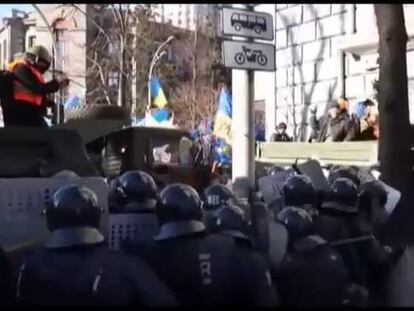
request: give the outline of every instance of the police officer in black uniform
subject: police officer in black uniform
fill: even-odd
[[[315,227],[316,233],[325,239],[330,242],[354,238],[352,231],[353,224],[356,220],[358,215],[358,193],[357,186],[349,179],[340,177],[336,179],[331,183],[329,192],[325,193],[323,202],[320,207],[319,214],[315,222]],[[351,275],[353,281],[358,284],[364,284],[363,272],[361,263],[355,247],[355,243],[346,243],[336,246],[337,251],[340,253]]]
[[[257,305],[272,306],[276,304],[275,293],[270,276],[261,257],[244,247],[239,246],[232,237],[214,234],[208,234],[202,221],[203,213],[201,206],[201,201],[197,193],[192,187],[182,184],[173,184],[166,187],[160,194],[160,203],[156,208],[156,215],[161,226],[159,234],[155,237],[152,245],[136,250],[136,254],[145,259],[173,291],[180,304],[185,305],[217,306],[224,305]]]
[[[383,306],[385,294],[383,291],[386,276],[399,258],[403,251],[402,249],[385,245],[377,238],[377,229],[386,222],[388,216],[385,210],[385,205],[387,201],[387,194],[383,186],[377,181],[372,181],[361,185],[360,199],[358,216],[352,224],[351,231],[352,236],[372,236],[372,239],[356,243],[355,247],[359,256],[364,274],[364,280],[375,303]]]
[[[252,247],[252,243],[248,235],[248,224],[245,218],[244,211],[239,207],[235,205],[230,206],[225,206],[217,210],[215,214],[216,222],[216,233],[226,235],[233,237],[236,242],[240,244],[250,248]]]
[[[234,201],[234,197],[232,193],[225,185],[221,184],[216,184],[207,188],[204,192],[203,217],[203,221],[206,227],[209,232],[213,232],[217,230],[216,225],[217,220],[215,214],[221,207],[228,206]]]
[[[280,212],[278,216],[279,220],[286,226],[289,236],[288,252],[283,262],[279,267],[275,277],[277,281],[281,304],[282,306],[305,307],[321,307],[325,306],[333,307],[343,305],[346,298],[347,289],[350,283],[347,270],[339,254],[320,236],[314,235],[313,230],[313,219],[303,208],[287,207]]]
[[[130,225],[134,226],[135,234],[132,236],[128,236],[124,239],[119,241],[119,246],[125,250],[130,247],[134,248],[141,244],[151,240],[159,229],[158,223],[155,214],[155,207],[158,201],[158,191],[156,183],[151,175],[143,171],[137,170],[135,171],[129,171],[123,174],[112,183],[108,201],[110,214],[109,217],[110,220],[120,214],[124,214],[130,223],[127,223],[126,226]],[[110,247],[117,249],[116,245],[111,244]],[[111,228],[110,235],[114,234]],[[119,223],[119,218],[115,222]]]
[[[302,208],[306,210],[313,218],[317,218],[318,212],[316,208],[317,201],[317,193],[315,188],[311,180],[308,176],[304,175],[291,175],[285,182],[282,189],[283,191],[284,202],[284,206],[288,207],[289,206]]]
[[[61,188],[55,193],[50,204],[46,208],[47,227],[52,232],[45,242],[44,248],[38,250],[26,258],[19,272],[17,288],[17,299],[22,304],[75,306],[80,305],[126,305],[169,306],[175,304],[175,300],[169,289],[164,285],[147,265],[138,259],[119,253],[110,253],[104,243],[104,238],[98,230],[102,210],[98,205],[97,197],[91,190],[83,186],[69,185]]]

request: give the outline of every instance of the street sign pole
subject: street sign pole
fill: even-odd
[[[232,176],[233,182],[239,178],[248,178],[251,184],[254,185],[255,179],[255,160],[254,156],[255,152],[254,117],[254,70],[246,70],[232,69],[232,76],[233,113],[232,132]],[[245,5],[249,11],[255,11],[251,5]],[[249,37],[246,42],[255,42]]]

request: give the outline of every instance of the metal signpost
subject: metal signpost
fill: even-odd
[[[225,67],[232,68],[233,117],[232,128],[232,137],[233,151],[236,151],[235,146],[237,146],[237,152],[233,152],[232,157],[232,172],[233,182],[239,178],[248,178],[252,186],[255,184],[255,144],[254,121],[254,71],[275,71],[275,49],[273,44],[267,44],[255,42],[254,39],[273,41],[274,36],[273,19],[271,14],[260,12],[254,12],[254,4],[247,4],[246,9],[222,7],[222,35],[227,36],[233,36],[233,40],[224,40],[223,45],[223,62]]]

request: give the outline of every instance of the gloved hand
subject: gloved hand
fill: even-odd
[[[66,86],[69,85],[69,81],[70,82],[66,74],[65,73],[61,73],[57,75],[56,75],[55,79],[59,84],[61,88]]]

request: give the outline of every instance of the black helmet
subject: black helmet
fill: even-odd
[[[337,178],[330,186],[330,191],[326,194],[325,201],[320,207],[330,209],[336,210],[341,212],[354,213],[358,212],[357,207],[359,196],[358,192],[357,187],[350,179],[346,178]]]
[[[354,168],[352,167],[347,168],[345,167],[335,167],[330,173],[328,179],[329,184],[332,184],[336,179],[341,178],[346,178],[350,179],[358,188],[360,185],[360,180]]]
[[[216,184],[207,188],[204,192],[205,201],[203,207],[203,209],[208,210],[220,208],[220,207],[229,205],[231,200],[234,198],[232,193],[225,185],[221,184]]]
[[[286,181],[283,186],[283,190],[284,202],[285,206],[291,206],[300,207],[305,205],[309,205],[314,206],[317,198],[317,194],[314,186],[310,178],[305,175],[291,175]]]
[[[241,233],[244,232],[246,228],[246,223],[244,211],[239,207],[234,205],[232,206],[225,206],[217,210],[215,214],[216,218],[217,230],[220,231],[224,231],[228,233],[232,236],[236,238],[249,239],[245,234]]]
[[[388,211],[384,208],[387,202],[388,196],[387,192],[381,183],[377,181],[373,181],[362,184],[360,191],[359,211],[365,212],[365,216],[369,218],[373,225],[379,225],[383,224],[388,221],[388,220],[391,215],[392,211]]]
[[[125,212],[129,210],[134,211],[152,211],[157,203],[157,187],[153,178],[145,172],[141,171],[129,171],[122,175],[112,183],[111,187],[112,189],[109,195],[109,205],[112,212],[120,211]]]
[[[361,185],[360,192],[360,204],[361,206],[365,203],[371,204],[370,203],[373,197],[377,198],[380,205],[382,207],[386,204],[387,200],[387,193],[384,187],[377,181],[371,181],[373,182],[368,182]]]
[[[76,244],[92,244],[101,242],[105,239],[97,230],[99,226],[102,210],[99,206],[97,197],[94,192],[83,186],[70,185],[62,187],[55,192],[50,203],[46,206],[46,216],[48,229],[53,232],[47,243],[47,247],[63,247],[72,246]],[[75,233],[72,231],[78,231]]]
[[[289,235],[289,238],[293,241],[303,238],[313,233],[313,222],[312,218],[304,209],[293,207],[287,207],[282,210],[277,216],[278,220],[285,225]]]
[[[161,226],[160,234],[154,239],[159,240],[174,237],[186,234],[204,231],[205,227],[202,222],[203,214],[201,205],[202,204],[198,194],[195,189],[188,185],[177,183],[168,186],[160,192],[160,202],[155,209],[158,221]]]

